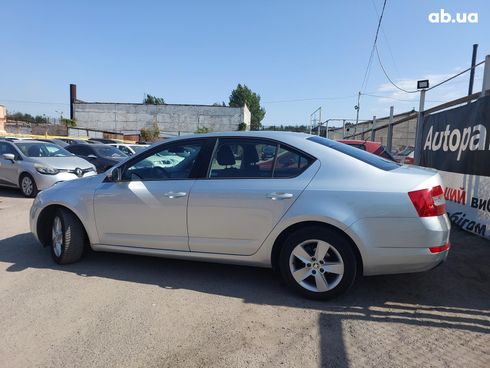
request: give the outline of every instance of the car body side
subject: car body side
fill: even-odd
[[[443,261],[448,252],[431,254],[428,248],[448,243],[450,225],[447,215],[427,218],[419,217],[408,196],[409,191],[440,185],[442,181],[436,172],[412,167],[401,167],[395,170],[386,171],[367,164],[333,149],[313,144],[302,135],[286,135],[278,139],[273,134],[271,138],[288,144],[316,157],[317,161],[297,178],[271,180],[297,180],[309,170],[316,170],[312,178],[298,197],[276,224],[262,243],[253,253],[245,255],[225,254],[126,247],[100,244],[94,213],[94,192],[104,182],[104,174],[71,182],[57,184],[71,194],[62,198],[49,190],[41,193],[33,204],[30,215],[31,230],[39,238],[43,229],[39,228],[38,221],[48,206],[61,206],[69,209],[78,217],[84,226],[93,250],[160,256],[171,258],[182,258],[267,267],[274,266],[274,255],[282,237],[292,228],[306,224],[317,224],[341,233],[354,245],[360,259],[363,275],[370,275],[423,271],[434,267]]]

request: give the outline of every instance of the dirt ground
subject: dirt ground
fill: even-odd
[[[358,281],[348,294],[330,302],[307,301],[291,293],[272,270],[93,252],[87,254],[81,262],[67,266],[58,266],[51,260],[49,251],[37,245],[28,228],[28,210],[32,202],[12,190],[0,190],[0,367],[325,367],[490,367],[490,242],[458,230],[452,232],[452,249],[446,263],[427,273],[364,278]]]

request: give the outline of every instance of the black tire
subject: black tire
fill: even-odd
[[[357,266],[357,260],[351,243],[341,235],[335,232],[322,227],[313,226],[300,229],[294,232],[288,236],[283,245],[279,257],[279,266],[281,274],[288,286],[302,295],[312,299],[325,300],[335,297],[347,291],[353,284],[356,278]],[[314,258],[309,259],[310,268],[305,262],[300,261],[297,257],[291,256],[296,247],[301,244],[304,244],[304,248],[309,256],[314,256],[315,242],[310,240],[318,240],[326,242],[330,245],[328,252],[321,261]],[[303,280],[304,287],[293,277],[291,267],[295,268],[299,261],[298,270],[308,270],[308,277]],[[343,262],[343,275],[331,273],[325,271],[328,266],[329,260],[333,263]],[[326,285],[336,285],[327,291],[318,291],[316,281],[316,277],[323,277],[323,280],[329,280]],[[306,287],[317,288],[317,290],[310,290]],[[293,266],[290,266],[291,259]]]
[[[77,217],[71,212],[65,209],[60,209],[55,212],[51,222],[51,229],[50,233],[52,236],[53,229],[57,218],[61,221],[62,237],[61,250],[57,252],[55,249],[55,243],[51,235],[50,244],[51,254],[55,262],[59,264],[67,264],[76,262],[81,259],[84,251],[85,243],[85,234],[83,226]]]
[[[21,191],[25,197],[30,198],[35,198],[38,193],[38,189],[36,183],[34,179],[31,175],[27,173],[22,173],[19,179],[19,186]],[[25,181],[26,181],[30,182],[30,186],[26,186],[24,182]]]

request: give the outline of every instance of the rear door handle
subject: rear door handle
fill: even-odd
[[[185,192],[178,192],[171,191],[164,193],[164,196],[170,199],[178,198],[183,197],[184,197],[188,194]]]
[[[293,198],[293,194],[291,193],[277,192],[268,193],[266,197],[271,199],[274,200],[280,200]]]

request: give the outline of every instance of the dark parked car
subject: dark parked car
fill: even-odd
[[[87,144],[90,143],[86,140],[77,139],[67,138],[57,138],[60,140],[70,145],[75,144]]]
[[[91,138],[87,141],[90,143],[94,143],[99,144],[99,143],[106,144],[110,144],[121,143],[121,141],[113,140],[114,139],[98,138]]]
[[[70,144],[60,139],[37,139],[35,140],[51,143],[57,145],[63,148],[64,148]]]
[[[110,168],[117,163],[128,156],[113,146],[101,144],[76,144],[65,147],[68,151],[88,161],[93,164],[96,168],[98,173],[103,172]]]

